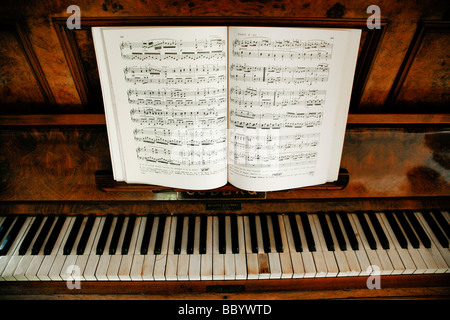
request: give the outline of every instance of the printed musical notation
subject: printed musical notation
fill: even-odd
[[[194,60],[205,59],[212,60],[223,59],[226,55],[226,43],[224,39],[216,38],[209,39],[201,39],[193,41],[188,41],[169,39],[151,39],[147,41],[137,42],[131,42],[127,41],[120,44],[121,55],[123,59],[152,60]]]
[[[209,84],[213,83],[222,84],[226,82],[226,66],[217,64],[206,64],[204,65],[198,65],[183,67],[176,67],[172,68],[168,67],[155,67],[150,65],[144,66],[132,66],[124,68],[124,77],[125,81],[134,84],[155,84],[166,85],[189,84]]]
[[[306,83],[310,85],[317,82],[328,82],[329,68],[327,64],[320,64],[315,67],[309,67],[299,66],[295,67],[271,66],[266,67],[254,66],[249,66],[245,64],[232,64],[230,67],[230,78],[237,81],[258,83],[277,84],[281,83],[284,84],[299,84]]]
[[[250,134],[244,134],[237,132],[231,136],[233,147],[231,153],[234,164],[239,165],[255,167],[270,167],[274,168],[280,166],[286,167],[310,165],[315,165],[317,158],[317,150],[315,149],[320,143],[320,133],[301,134],[297,133],[291,134],[277,134],[277,132]]]
[[[276,107],[293,106],[316,107],[324,106],[326,96],[326,91],[324,90],[313,89],[307,90],[302,89],[298,90],[270,89],[260,89],[249,87],[244,89],[239,87],[232,87],[230,90],[230,101],[234,103],[236,106],[243,107]]]
[[[226,89],[223,85],[221,88],[214,87],[210,88],[205,88],[193,90],[173,88],[164,88],[152,90],[129,89],[127,93],[129,103],[138,105],[169,106],[167,107],[179,106],[218,106],[224,104],[226,101]]]
[[[323,112],[315,112],[303,113],[305,112],[295,113],[290,112],[284,113],[267,113],[257,114],[243,110],[232,110],[230,113],[230,123],[234,124],[236,127],[252,129],[270,129],[293,128],[318,127],[322,124]]]
[[[290,153],[276,152],[278,153],[261,155],[261,154],[238,152],[232,152],[231,155],[234,161],[234,165],[249,167],[267,168],[276,169],[280,167],[308,166],[315,165],[317,160],[317,152],[311,151],[303,151],[305,152]]]
[[[134,129],[133,134],[135,140],[157,145],[176,146],[198,146],[219,145],[226,144],[226,138],[227,136],[226,129],[216,128],[195,128],[173,129],[162,127],[145,127],[147,128]]]
[[[185,111],[170,109],[165,110],[149,107],[144,107],[140,108],[134,108],[130,110],[130,115],[132,121],[141,125],[162,126],[169,126],[190,128],[195,127],[219,127],[225,124],[226,118],[226,108],[220,109],[211,108],[196,110],[198,111]]]
[[[138,147],[136,150],[138,159],[144,160],[148,162],[176,165],[179,166],[203,166],[222,163],[226,162],[226,158],[222,157],[226,152],[226,147],[222,146],[219,148],[215,147],[207,148],[188,148],[190,149],[182,148],[170,148],[159,146],[154,146],[150,147],[146,146],[147,147]]]
[[[237,39],[233,41],[233,45],[232,52],[233,56],[255,58],[270,58],[274,60],[327,60],[332,58],[332,54],[333,44],[324,40],[313,40],[303,41],[298,39],[286,40],[271,40],[270,38],[262,37],[264,38],[254,37],[256,38]]]

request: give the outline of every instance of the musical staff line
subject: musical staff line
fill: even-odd
[[[232,55],[237,57],[266,58],[270,58],[274,60],[327,60],[332,58],[332,54],[333,44],[324,40],[311,40],[303,41],[298,39],[272,40],[270,38],[262,37],[250,38],[245,39],[237,39],[233,41]]]
[[[230,79],[237,81],[259,83],[277,84],[281,83],[286,84],[299,84],[306,83],[310,85],[319,82],[328,82],[329,68],[327,64],[320,64],[315,67],[303,67],[299,66],[295,67],[270,66],[266,67],[254,66],[250,66],[246,64],[232,64],[230,67]]]
[[[120,45],[121,56],[123,59],[152,60],[197,60],[201,59],[216,60],[226,58],[225,40],[218,38],[214,38],[212,39],[208,39],[192,41],[186,41],[170,39],[151,39],[147,41],[137,42],[122,42]]]
[[[125,81],[134,84],[163,84],[168,85],[183,84],[224,83],[226,80],[226,66],[217,64],[207,64],[203,65],[198,65],[182,67],[157,67],[149,65],[145,66],[137,66],[125,67],[123,72]]]
[[[249,87],[242,89],[239,87],[232,87],[230,90],[230,101],[240,107],[276,107],[295,106],[316,107],[320,107],[324,105],[326,98],[326,90],[313,89],[307,90],[302,89],[298,90],[270,89],[260,89]]]

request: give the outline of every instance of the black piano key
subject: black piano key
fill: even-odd
[[[140,249],[140,253],[143,255],[147,254],[148,252],[149,243],[152,230],[153,227],[154,217],[153,215],[148,215],[146,221],[144,232],[142,240]]]
[[[331,234],[326,218],[325,213],[318,213],[318,216],[323,235],[326,243],[327,249],[330,251],[334,251],[334,242],[332,238]]]
[[[260,215],[260,221],[262,234],[263,242],[264,252],[267,253],[271,252],[271,248],[270,241],[268,226],[267,222],[267,218],[265,214],[261,214],[263,215]]]
[[[12,226],[10,230],[7,234],[2,241],[0,245],[0,256],[3,256],[7,254],[12,244],[16,238],[25,222],[27,216],[23,215],[19,215],[17,219],[16,218],[13,226]]]
[[[309,251],[313,252],[316,251],[315,241],[313,236],[311,228],[308,217],[306,213],[300,213],[303,229],[308,246]]]
[[[183,215],[179,215],[177,218],[176,227],[176,231],[174,245],[174,254],[180,254],[181,250],[182,235],[183,233],[184,216]]]
[[[354,231],[347,214],[346,212],[339,212],[339,215],[343,224],[347,237],[353,250],[359,250],[359,244]]]
[[[89,215],[84,229],[79,242],[76,250],[78,255],[83,255],[89,238],[95,221],[96,217],[95,215]]]
[[[367,213],[374,229],[382,247],[382,248],[386,250],[389,249],[389,242],[382,228],[381,224],[380,224],[376,215],[373,211],[370,211]]]
[[[237,217],[236,215],[232,215],[230,216],[231,228],[231,237],[232,253],[237,254],[239,253],[239,241],[238,228]]]
[[[16,218],[16,216],[10,215],[8,215],[5,219],[0,227],[0,241],[2,240],[7,233],[10,227]]]
[[[426,248],[431,248],[431,241],[414,214],[415,213],[410,210],[408,210],[404,213],[406,214],[409,221],[422,243],[425,247]]]
[[[83,215],[78,215],[75,219],[70,232],[63,249],[63,254],[68,256],[71,252],[78,234],[82,224],[84,217]]]
[[[422,214],[433,233],[436,237],[441,245],[445,248],[449,248],[449,242],[447,238],[438,225],[429,211],[422,211]]]
[[[97,242],[96,253],[98,255],[102,255],[104,251],[111,227],[113,219],[113,215],[112,214],[108,214],[105,219],[98,243]]]
[[[109,248],[109,253],[110,255],[114,255],[115,254],[117,249],[118,243],[122,230],[124,222],[125,217],[126,216],[122,214],[117,216],[117,219],[113,234],[111,240]]]
[[[290,214],[288,215],[291,231],[292,235],[296,251],[297,252],[301,252],[303,251],[301,239],[299,231],[297,222],[296,217],[294,214]]]
[[[55,223],[48,239],[44,247],[44,255],[50,255],[55,245],[59,235],[66,220],[66,216],[64,215],[60,215]],[[45,236],[46,237],[48,233],[47,233],[43,235],[45,240]],[[47,220],[51,217],[48,217],[47,219]],[[50,225],[50,226],[54,223],[51,223]],[[53,218],[51,221],[53,222]],[[38,252],[35,253],[38,254]],[[44,226],[45,228],[45,223]]]
[[[363,231],[365,235],[369,245],[372,250],[376,250],[377,249],[376,242],[368,224],[364,214],[361,212],[360,211],[357,215],[359,221],[363,229]]]
[[[205,215],[201,215],[200,218],[200,234],[199,249],[199,253],[202,254],[206,254],[207,242],[207,216]]]
[[[226,246],[225,219],[225,215],[220,215],[218,216],[219,240],[219,253],[221,254],[225,254],[226,252]]]
[[[248,218],[249,222],[250,236],[252,251],[252,253],[258,253],[258,243],[257,238],[256,227],[255,216],[253,215],[249,215]]]
[[[25,255],[27,251],[31,244],[31,242],[36,235],[44,217],[43,215],[39,215],[37,216],[36,216],[32,224],[20,246],[19,251],[19,255]]]
[[[450,226],[448,222],[444,216],[443,215],[441,211],[437,210],[432,210],[431,213],[435,218],[438,223],[441,227],[442,229],[445,233],[448,239],[449,237],[450,239]]]
[[[386,210],[385,215],[400,245],[403,249],[407,249],[408,245],[407,246],[407,241],[405,237],[392,212],[393,211],[387,211]]]
[[[55,221],[55,215],[52,214],[46,217],[48,218],[46,219],[44,224],[38,236],[31,247],[31,254],[33,255],[37,255],[41,249],[41,248],[44,243],[45,238],[47,238],[48,234],[49,233],[54,221]]]
[[[278,215],[276,214],[271,214],[272,226],[273,226],[274,238],[277,252],[283,252],[284,249],[281,237],[281,233],[279,224]]]
[[[346,241],[340,226],[336,213],[328,213],[334,232],[340,248],[343,251],[347,250],[347,248]]]
[[[165,228],[166,217],[165,215],[161,215],[159,218],[159,220],[156,238],[155,242],[154,253],[155,254],[161,254],[161,251],[164,234]]]
[[[407,237],[414,249],[415,248],[419,248],[420,244],[418,239],[415,235],[411,227],[405,217],[403,212],[399,211],[397,211],[393,213],[396,216],[398,221],[399,221],[401,226],[406,234]]]
[[[123,255],[127,255],[128,253],[134,229],[136,219],[136,215],[132,214],[130,215],[129,216],[128,221],[124,237],[121,250],[121,254]]]
[[[187,246],[186,250],[187,254],[193,254],[194,249],[195,235],[195,223],[196,217],[193,215],[189,215],[188,222],[188,233]]]

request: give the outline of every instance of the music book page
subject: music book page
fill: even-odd
[[[181,28],[167,27],[133,28],[93,28],[93,33],[99,65],[103,95],[113,103],[105,103],[111,152],[115,179],[133,183],[145,183],[187,189],[208,189],[223,186],[227,180],[227,27],[202,28],[192,27]]]
[[[220,187],[229,182],[238,188],[254,191],[280,190],[324,183],[337,179],[361,30],[247,27],[97,27],[92,29],[102,89],[114,180],[194,190],[206,190]]]
[[[229,182],[239,188],[257,191],[280,190],[324,183],[337,180],[342,147],[360,36],[359,30],[281,28],[229,27]]]

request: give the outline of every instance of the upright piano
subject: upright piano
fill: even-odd
[[[67,29],[67,14],[52,10],[51,25],[55,47],[41,48],[37,36],[46,28],[34,26],[29,34],[21,21],[4,22],[0,33],[18,47],[10,68],[21,65],[16,74],[8,69],[2,96],[0,127],[0,295],[4,298],[53,298],[140,297],[165,299],[226,298],[244,299],[377,298],[449,298],[450,288],[450,170],[450,118],[448,110],[448,83],[434,89],[443,91],[440,101],[431,90],[432,79],[423,78],[423,91],[411,84],[424,65],[442,72],[441,60],[432,61],[433,53],[441,59],[448,36],[448,22],[420,21],[409,45],[404,43],[405,58],[394,69],[381,71],[379,59],[387,56],[382,39],[393,39],[386,30],[391,20],[383,19],[379,29],[367,29],[365,18],[344,19],[340,17],[312,18],[180,17],[103,16],[93,8],[96,15],[83,17],[80,29]],[[338,181],[328,184],[274,192],[247,192],[229,185],[215,190],[201,191],[180,190],[156,186],[120,183],[113,180],[108,142],[90,31],[91,26],[114,25],[255,25],[360,28],[363,32]],[[384,73],[390,74],[393,82],[382,108],[369,104]],[[58,76],[54,68],[63,64],[63,77],[69,77],[74,87],[57,93]],[[63,94],[76,91],[80,100],[71,105]],[[29,71],[24,88],[14,89],[17,80]],[[11,52],[6,50],[0,58],[4,66]],[[42,96],[42,100],[26,101],[32,95]],[[60,54],[61,60],[48,61]]]

